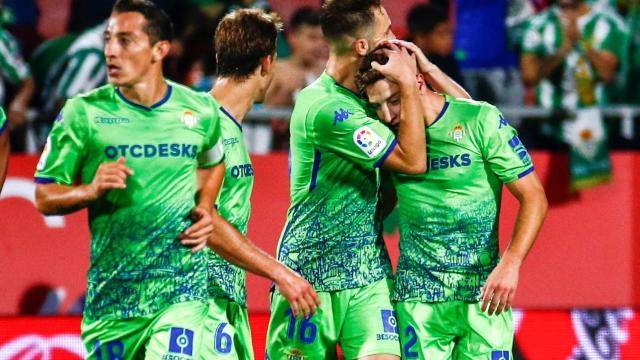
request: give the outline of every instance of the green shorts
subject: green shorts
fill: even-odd
[[[254,355],[247,308],[235,302],[222,298],[209,299],[209,311],[204,324],[204,334],[202,346],[200,353],[200,359],[213,359],[254,360]]]
[[[514,332],[511,309],[498,315],[490,316],[480,310],[481,303],[470,303],[459,301],[436,303],[427,303],[416,301],[403,301],[396,304],[400,329],[403,359],[427,359],[431,360],[446,359],[467,359],[512,360],[511,354]]]
[[[138,359],[189,360],[196,359],[199,355],[203,330],[203,323],[206,316],[208,307],[205,303],[193,301],[175,304],[169,306],[157,314],[152,316],[118,320],[102,320],[90,321],[83,319],[81,326],[82,339],[88,352],[87,359],[103,360]]]
[[[336,346],[339,342],[345,359],[355,359],[366,356],[381,354],[400,355],[399,336],[395,313],[390,297],[392,282],[384,279],[373,284],[360,288],[331,292],[318,292],[321,303],[315,315],[306,320],[300,314],[297,319],[293,317],[289,304],[282,295],[277,292],[273,294],[271,304],[271,315],[267,337],[267,359],[277,360],[284,359],[302,359],[307,360],[336,358]]]

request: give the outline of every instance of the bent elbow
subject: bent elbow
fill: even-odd
[[[416,163],[418,164],[413,164],[407,167],[405,171],[407,174],[414,175],[418,175],[423,174],[427,172],[427,167],[426,163]]]

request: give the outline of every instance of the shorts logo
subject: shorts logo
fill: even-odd
[[[190,129],[192,129],[197,123],[199,119],[198,118],[192,111],[185,111],[181,117],[181,121]]]
[[[505,350],[495,350],[491,352],[491,360],[510,360],[510,355],[509,351]]]
[[[335,111],[334,112],[334,121],[333,125],[335,126],[337,123],[342,122],[348,120],[349,116],[354,114],[350,112],[343,108],[340,109]]]
[[[381,317],[383,325],[383,329],[385,333],[390,333],[397,334],[399,333],[397,321],[396,316],[396,312],[392,310],[381,310]]]
[[[363,126],[358,129],[354,132],[353,137],[354,142],[369,158],[373,158],[380,154],[383,151],[387,144],[385,140],[384,140],[368,126]]]
[[[455,126],[452,131],[451,131],[447,134],[452,137],[456,142],[460,142],[464,136],[465,134],[464,127],[461,125],[459,124]]]
[[[172,327],[170,330],[169,353],[183,354],[191,356],[193,354],[193,350],[194,332],[188,329],[177,327]]]

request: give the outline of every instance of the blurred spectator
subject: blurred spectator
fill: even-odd
[[[274,79],[266,97],[265,104],[274,107],[292,107],[299,91],[317,79],[323,71],[328,54],[328,48],[323,36],[320,24],[320,11],[307,7],[301,7],[292,16],[287,34],[287,39],[291,47],[292,52],[289,58],[277,61]],[[272,122],[273,137],[272,146],[273,150],[287,150],[289,146],[289,121],[284,119],[277,119]],[[264,129],[261,129],[255,138],[248,140],[248,143],[259,143],[265,140]]]
[[[570,146],[570,166],[572,189],[577,190],[610,180],[611,172],[607,143],[607,132],[598,106],[607,104],[608,100],[604,88],[604,84],[613,81],[617,74],[621,59],[624,55],[627,35],[625,27],[621,19],[609,11],[595,11],[593,7],[581,0],[558,0],[557,4],[532,19],[529,27],[524,36],[522,48],[523,52],[521,64],[523,79],[527,85],[537,85],[536,97],[539,104],[547,108],[584,109],[576,112],[575,118],[569,118],[563,121],[560,129],[553,131],[553,135],[558,136]]]
[[[448,8],[443,8],[438,5],[432,3],[428,4],[420,4],[414,7],[409,13],[407,17],[407,23],[411,41],[415,43],[427,56],[429,60],[455,81],[464,87],[463,81],[459,66],[453,55],[453,29],[449,19]]]
[[[4,9],[6,10],[5,19],[6,28],[18,39],[25,58],[29,58],[32,52],[43,39],[38,32],[37,27],[40,15],[36,0],[2,0],[0,3],[4,3]]]
[[[8,108],[7,116],[12,129],[18,127],[24,123],[30,101],[34,91],[34,83],[27,64],[22,57],[20,48],[15,38],[0,23],[0,104],[4,104],[7,100],[6,95],[5,80],[17,87],[16,93]],[[0,0],[0,11],[3,11],[2,1]]]
[[[474,99],[486,101],[497,104],[523,104],[524,92],[518,67],[518,54],[509,48],[506,23],[507,11],[507,2],[503,0],[458,0],[456,3],[455,56],[459,63],[464,80],[465,86]]]

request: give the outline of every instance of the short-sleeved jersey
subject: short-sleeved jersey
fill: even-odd
[[[173,303],[188,301],[207,301],[207,278],[205,254],[201,252],[194,254],[179,243],[178,235],[192,223],[190,213],[194,206],[197,186],[196,171],[198,167],[209,167],[220,163],[224,157],[220,133],[217,103],[207,94],[200,94],[178,84],[168,82],[169,86],[166,96],[151,108],[128,101],[112,84],[68,100],[54,124],[36,171],[36,182],[72,185],[78,177],[80,183],[91,183],[100,164],[126,158],[125,164],[135,173],[128,177],[126,189],[110,191],[88,207],[91,236],[91,255],[85,311],[85,317],[91,320],[121,319],[151,315]]]
[[[7,131],[8,123],[8,119],[7,119],[3,108],[0,105],[0,135],[1,135],[5,132],[3,131]]]
[[[365,286],[390,275],[391,269],[389,258],[381,234],[381,219],[377,212],[379,177],[378,169],[397,143],[393,134],[379,121],[371,117],[372,111],[363,100],[349,90],[339,85],[328,74],[324,73],[319,79],[300,92],[291,119],[290,185],[291,201],[286,223],[278,247],[278,259],[304,277],[319,291],[334,291]]]
[[[251,211],[251,197],[254,181],[254,171],[244,139],[241,126],[224,108],[220,106],[220,120],[225,158],[226,171],[223,184],[216,205],[220,215],[240,231],[243,235],[247,235],[247,227]],[[229,299],[242,305],[246,305],[246,273],[243,269],[231,264],[214,252],[208,250],[208,265],[210,280],[209,297],[221,297]]]
[[[533,171],[532,161],[526,149],[519,139],[515,130],[494,106],[484,103],[447,97],[444,107],[438,119],[425,129],[428,140],[428,172],[423,175],[406,175],[394,174],[393,178],[398,196],[400,215],[400,255],[397,272],[394,298],[399,301],[413,299],[425,302],[459,301],[477,301],[481,287],[499,260],[498,237],[498,223],[502,186],[525,176]]]
[[[603,105],[607,103],[606,93],[603,83],[599,80],[595,69],[586,56],[586,49],[590,48],[613,53],[620,61],[624,57],[627,32],[625,24],[618,16],[607,11],[597,11],[593,10],[578,19],[577,24],[582,35],[582,39],[565,59],[560,69],[541,81],[536,90],[536,95],[538,103],[545,107],[552,108],[563,107],[573,109],[581,107],[596,105]],[[561,17],[561,10],[556,5],[532,18],[523,38],[522,50],[524,54],[532,54],[542,57],[550,56],[557,53],[564,41],[563,28]]]

